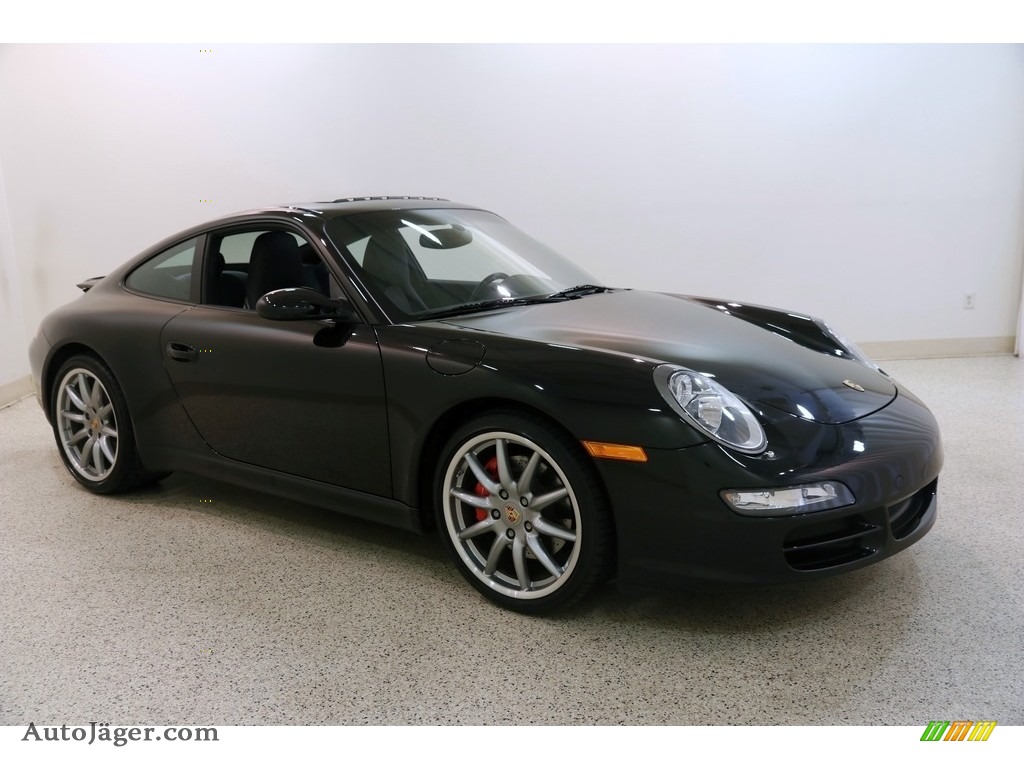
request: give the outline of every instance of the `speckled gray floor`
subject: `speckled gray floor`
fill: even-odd
[[[1024,361],[1009,357],[967,359],[890,362],[885,367],[932,405],[944,430],[947,463],[940,485],[940,518],[932,532],[913,548],[872,568],[816,584],[736,594],[630,598],[608,587],[562,618],[531,619],[494,608],[463,583],[434,539],[388,529],[192,476],[173,476],[155,488],[116,498],[98,498],[79,489],[60,464],[47,424],[32,398],[0,411],[0,724],[87,722],[218,724],[491,723],[578,724],[921,724],[933,719],[996,719],[1002,724],[1024,724],[1024,440]]]

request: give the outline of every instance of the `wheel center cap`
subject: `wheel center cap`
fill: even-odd
[[[99,430],[100,426],[100,422],[98,418],[94,418],[91,422],[90,425],[91,427],[94,431]]]
[[[505,515],[508,522],[513,525],[517,523],[521,518],[521,514],[513,505],[505,505]]]

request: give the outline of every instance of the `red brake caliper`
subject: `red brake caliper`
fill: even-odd
[[[497,456],[493,457],[484,464],[484,469],[491,478],[498,480],[497,469]],[[476,495],[485,497],[489,496],[489,492],[481,483],[477,482],[474,491]],[[476,508],[476,517],[478,521],[482,521],[488,518],[489,514],[489,510],[481,508]]]

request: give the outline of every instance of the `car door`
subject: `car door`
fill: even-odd
[[[392,495],[385,393],[380,350],[373,327],[359,322],[336,325],[333,321],[278,321],[262,318],[246,304],[256,303],[223,288],[241,281],[251,294],[256,273],[268,272],[251,259],[261,235],[284,232],[295,239],[300,251],[312,248],[299,232],[265,226],[240,232],[212,233],[208,239],[203,296],[209,302],[194,306],[167,322],[159,337],[164,364],[180,402],[207,444],[223,457],[301,477],[382,496]],[[303,276],[284,280],[318,288],[325,282],[337,297],[342,291],[317,253],[312,250],[315,267],[311,269],[309,257],[303,257]],[[291,287],[270,282],[256,288]]]

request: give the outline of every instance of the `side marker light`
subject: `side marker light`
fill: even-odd
[[[648,458],[646,452],[642,447],[621,444],[587,441],[580,441],[590,455],[596,458],[610,459],[637,462],[646,462]]]

